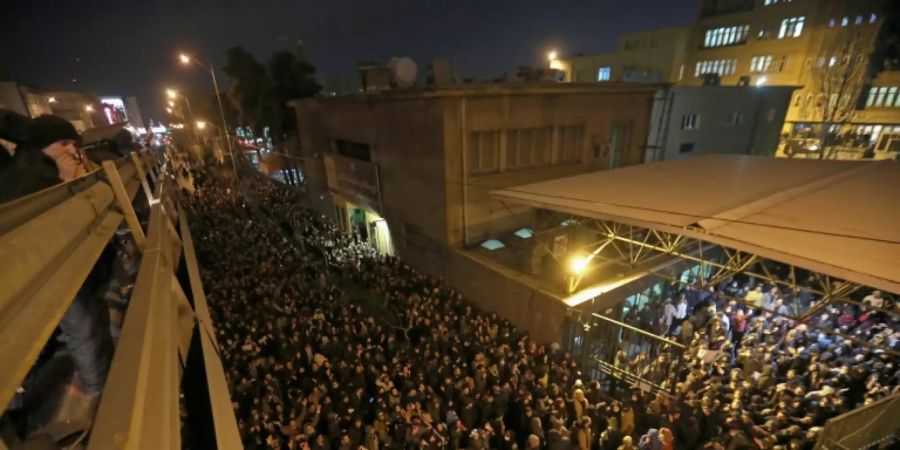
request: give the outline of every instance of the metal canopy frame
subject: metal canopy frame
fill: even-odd
[[[707,279],[700,277],[693,283],[687,283],[660,270],[646,269],[647,274],[678,284],[690,284],[699,289],[706,289],[739,274],[747,276],[790,292],[795,300],[802,290],[816,295],[819,299],[816,304],[796,316],[780,314],[776,311],[767,311],[776,316],[803,322],[810,328],[845,339],[855,344],[884,351],[894,356],[900,356],[900,352],[859,339],[836,330],[811,324],[808,319],[834,303],[846,303],[862,306],[861,302],[849,297],[868,286],[855,282],[839,279],[788,263],[776,262],[789,270],[788,280],[782,280],[773,274],[773,265],[776,261],[741,250],[732,248],[688,234],[679,233],[609,220],[575,215],[550,209],[556,215],[555,219],[566,217],[577,220],[581,230],[592,234],[587,243],[579,247],[578,251],[593,258],[628,269],[647,266],[649,261],[664,256],[675,257],[695,262],[711,271],[712,275]],[[813,278],[814,284],[810,286],[798,284],[798,272],[806,272]],[[720,293],[716,295],[752,308],[758,308],[742,299]],[[890,314],[894,312],[865,305],[866,309]],[[535,235],[563,227],[557,226],[542,230],[535,229]],[[551,218],[544,218],[541,223],[548,223]],[[535,245],[547,245],[537,240]],[[712,247],[722,251],[711,252]]]

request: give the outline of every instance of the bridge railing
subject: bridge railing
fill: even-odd
[[[88,442],[88,449],[181,448],[182,426],[188,426],[185,435],[205,448],[237,449],[242,447],[200,277],[187,219],[175,197],[175,181],[150,153],[142,153],[114,162],[104,162],[101,170],[0,206],[0,260],[5,262],[0,274],[0,381],[0,405],[7,406],[108,243],[124,220],[143,256]],[[132,205],[142,186],[150,207],[145,230]],[[182,406],[187,414],[182,425]]]
[[[900,440],[900,421],[898,417],[900,413],[900,392],[893,395],[828,420],[819,436],[815,446],[815,450],[857,450],[876,447],[882,445],[886,448],[894,441]]]

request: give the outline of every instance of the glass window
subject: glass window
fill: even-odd
[[[805,20],[805,16],[800,16],[796,17],[793,17],[782,20],[778,37],[779,39],[788,38],[799,37],[802,33]]]
[[[699,115],[695,114],[685,114],[682,118],[682,130],[694,130],[699,128]]]
[[[606,66],[604,67],[600,67],[598,71],[598,81],[607,81],[611,79],[611,67]]]
[[[877,14],[872,12],[869,18],[869,23],[871,24],[876,22],[877,20]]]
[[[868,98],[867,96],[866,106],[869,107],[873,106],[877,91],[877,87],[871,87],[869,91]]]
[[[835,27],[836,23],[836,20],[833,18],[831,18],[828,23],[828,27],[831,28]]]
[[[861,25],[863,22],[863,16],[859,15],[855,17],[855,25]]]
[[[846,16],[842,18],[841,22],[841,26],[844,27],[848,26],[850,18]]]
[[[880,107],[884,106],[884,99],[886,92],[886,88],[884,87],[879,87],[878,90],[877,96],[874,104],[876,107]]]

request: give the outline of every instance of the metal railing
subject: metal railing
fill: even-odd
[[[0,206],[0,260],[5,262],[0,278],[0,403],[7,406],[103,251],[124,220],[143,256],[88,442],[88,449],[181,448],[183,405],[188,433],[196,447],[230,449],[242,447],[199,273],[187,219],[174,196],[175,182],[151,154],[144,152],[116,162],[103,162],[103,168],[82,177]],[[131,203],[142,186],[149,202],[149,220],[144,231]]]
[[[897,393],[873,403],[828,420],[819,436],[815,446],[815,450],[860,450],[900,440],[900,421],[897,416],[900,412],[900,393]]]

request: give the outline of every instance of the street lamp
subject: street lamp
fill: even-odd
[[[196,121],[196,126],[198,130],[204,130],[206,126],[206,122],[204,121]]]
[[[225,118],[223,106],[221,100],[221,96],[213,63],[211,60],[207,66],[198,60],[185,53],[179,53],[179,61],[183,64],[187,65],[193,62],[199,66],[209,71],[212,81],[216,97],[226,145],[231,156],[234,176],[236,180],[238,176],[236,169],[235,157],[230,138],[229,129]]]
[[[166,94],[168,98],[173,99],[175,99],[178,95],[177,91],[173,89],[168,89],[167,87],[166,92]]]
[[[93,112],[94,110],[92,106],[90,105],[85,105],[85,111],[88,112]]]
[[[552,62],[552,61],[556,60],[558,55],[556,51],[557,50],[551,50],[547,55],[548,60]]]
[[[167,103],[170,108],[174,108],[175,106],[175,105],[174,101],[170,100]]]
[[[169,99],[168,104],[171,110],[175,107],[174,100],[178,98],[183,99],[187,108],[188,114],[188,119],[192,121],[194,120],[194,117],[189,99],[186,95],[179,95],[178,91],[174,89],[170,88],[165,88],[166,95]],[[195,138],[198,144],[200,143],[199,133],[194,129]]]
[[[173,113],[173,109],[169,107],[166,108],[167,113],[171,114]]]
[[[576,256],[571,260],[570,267],[573,274],[578,275],[582,274],[585,270],[590,262],[590,257]]]

